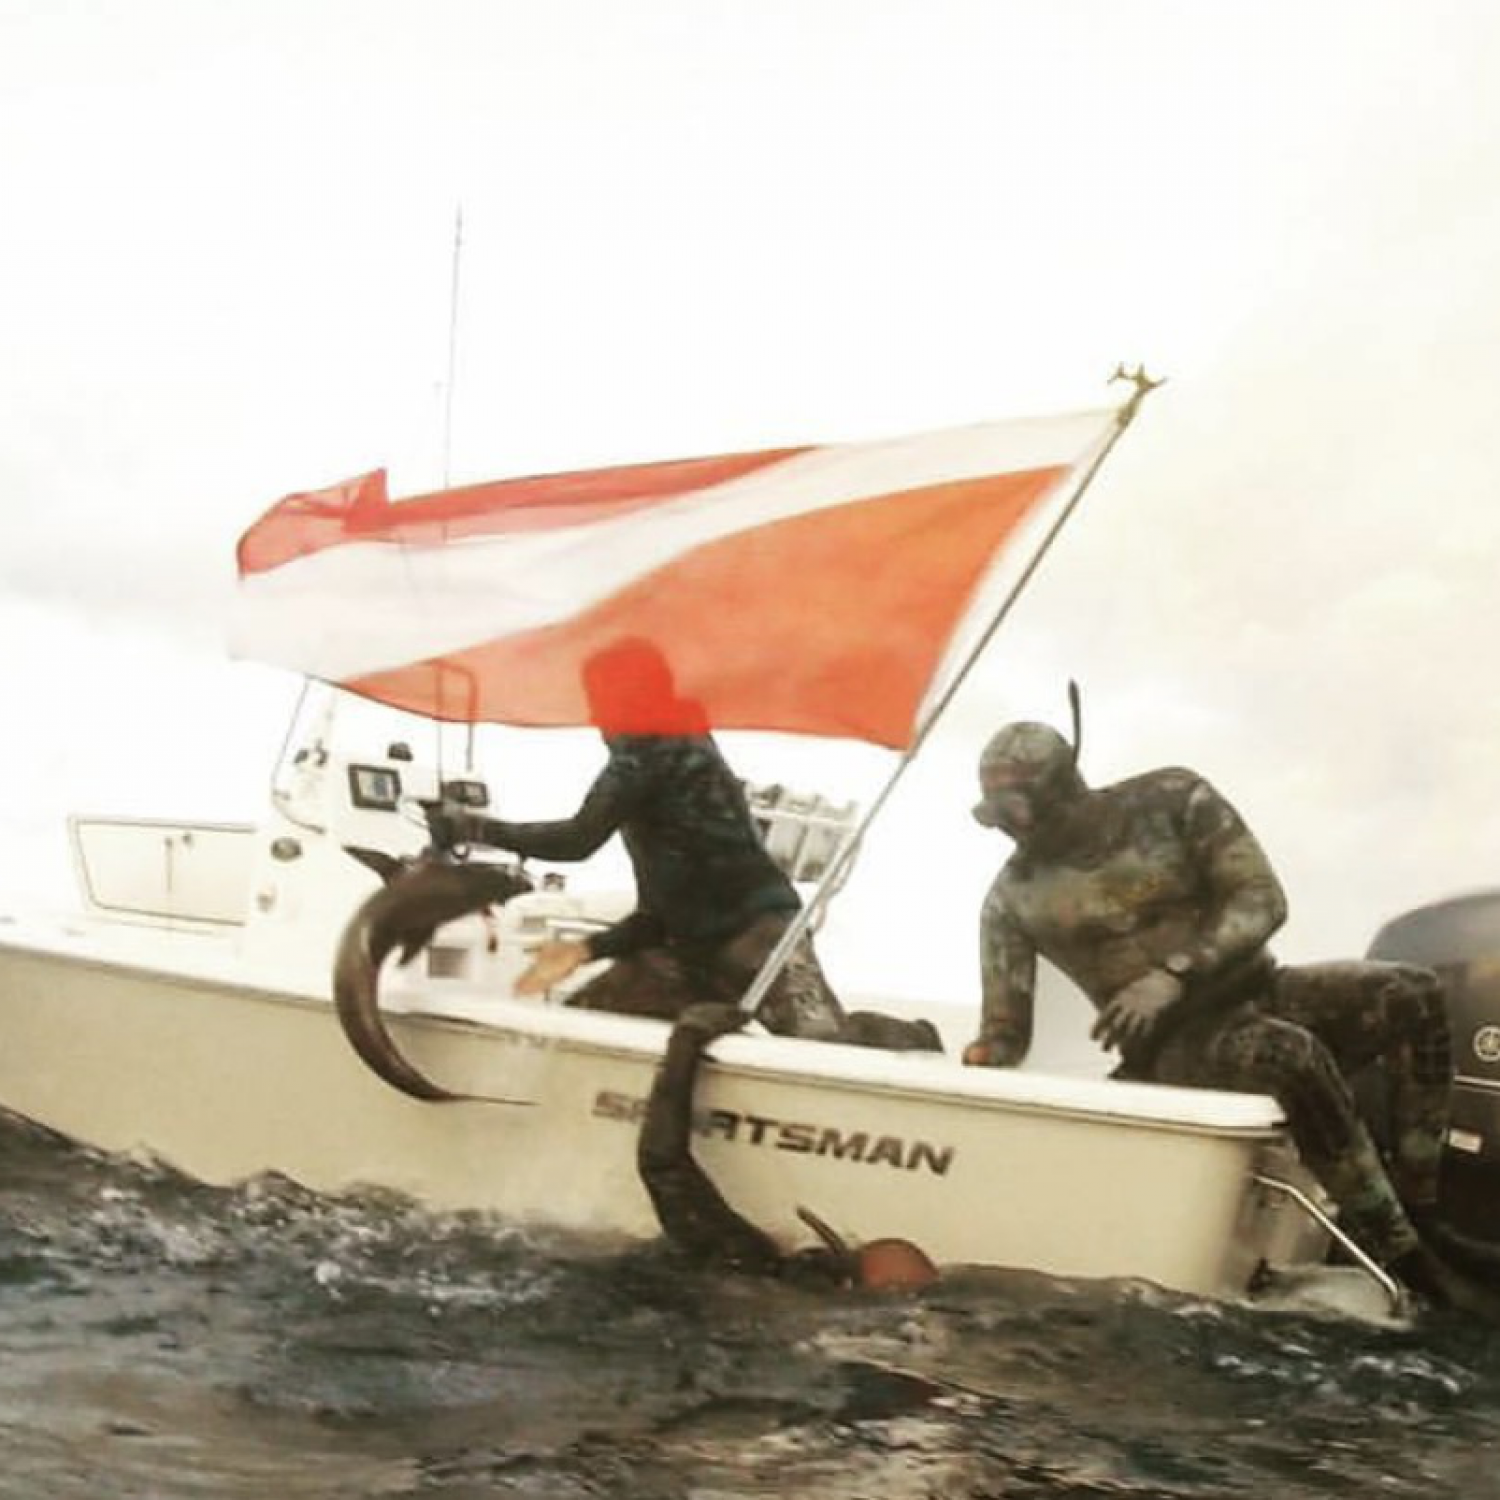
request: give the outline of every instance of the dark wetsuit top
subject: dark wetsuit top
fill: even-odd
[[[660,944],[715,945],[766,913],[797,910],[801,901],[787,877],[762,845],[741,785],[710,736],[608,736],[609,759],[572,819],[521,823],[489,819],[482,821],[479,840],[527,857],[574,862],[589,857],[618,830],[630,856],[637,888],[637,908],[620,922],[588,939],[592,958],[618,957]]]

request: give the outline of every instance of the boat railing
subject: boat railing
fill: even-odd
[[[1379,1286],[1387,1298],[1392,1312],[1400,1311],[1404,1302],[1404,1295],[1398,1282],[1350,1237],[1326,1211],[1308,1194],[1291,1182],[1265,1172],[1256,1172],[1252,1178],[1258,1186],[1286,1197],[1333,1239],[1358,1267]]]
[[[786,874],[796,883],[815,883],[821,879],[834,862],[845,840],[852,835],[859,811],[857,802],[837,804],[817,794],[800,793],[777,784],[762,787],[745,787],[751,812],[766,848]]]

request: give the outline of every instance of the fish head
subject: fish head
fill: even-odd
[[[370,900],[368,912],[368,953],[376,969],[393,949],[400,948],[403,964],[429,945],[437,928],[464,916],[500,905],[535,888],[531,879],[518,865],[459,862],[424,857],[410,863]]]

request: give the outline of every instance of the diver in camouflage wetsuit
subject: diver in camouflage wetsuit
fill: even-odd
[[[741,784],[722,757],[699,705],[677,697],[666,662],[650,642],[627,638],[600,652],[585,665],[584,684],[593,721],[605,738],[609,759],[572,818],[523,823],[489,819],[446,803],[437,816],[449,841],[481,843],[547,861],[585,860],[618,831],[625,843],[637,884],[637,908],[616,924],[581,941],[559,940],[542,945],[516,986],[520,993],[543,993],[593,959],[615,960],[568,999],[575,1006],[672,1020],[690,1002],[738,1002],[798,912],[802,899],[759,838]],[[809,937],[800,936],[755,1013],[776,1034],[898,1048],[939,1048],[936,1032],[929,1025],[866,1012],[846,1014],[823,974]]]
[[[1008,1067],[1022,1061],[1030,1046],[1036,959],[1043,955],[1078,985],[1099,1010],[1091,1035],[1123,1057],[1116,1076],[1184,1085],[1269,1093],[1279,1101],[1303,1160],[1338,1204],[1343,1224],[1361,1247],[1416,1289],[1441,1301],[1465,1300],[1420,1237],[1435,1212],[1451,1075],[1449,1034],[1440,982],[1428,969],[1402,964],[1351,962],[1282,967],[1265,946],[1287,915],[1285,895],[1261,848],[1232,806],[1200,776],[1181,768],[1158,769],[1102,789],[1089,789],[1077,770],[1075,749],[1047,725],[1017,722],[999,730],[982,753],[977,821],[1010,835],[1016,846],[984,900],[981,916],[982,1017],[979,1038],[964,1051],[965,1063]],[[1384,1066],[1391,1096],[1391,1158],[1388,1171],[1351,1095],[1345,1074],[1378,1060]]]

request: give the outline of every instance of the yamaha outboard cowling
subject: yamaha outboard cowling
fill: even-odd
[[[1369,958],[1419,963],[1437,970],[1445,986],[1453,1038],[1455,1076],[1442,1190],[1442,1213],[1458,1230],[1500,1241],[1500,891],[1488,891],[1433,903],[1392,919],[1379,930],[1369,949]]]

